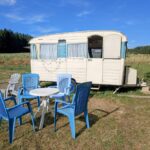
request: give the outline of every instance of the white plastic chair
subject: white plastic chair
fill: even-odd
[[[18,86],[19,84],[19,82],[21,75],[17,73],[13,74],[12,74],[8,83],[8,85],[6,89],[4,90],[5,89],[2,90],[4,94],[4,98],[6,98],[10,95],[14,95],[17,96],[18,92],[17,84]]]

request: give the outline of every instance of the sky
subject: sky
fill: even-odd
[[[36,37],[36,36],[55,33],[67,32],[87,30],[114,30],[123,32],[128,38],[128,47],[130,48],[145,45],[150,45],[150,0],[0,0],[0,29],[8,28],[14,31],[32,35]]]

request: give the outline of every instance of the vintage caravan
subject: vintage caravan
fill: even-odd
[[[127,44],[127,37],[120,32],[112,31],[82,31],[78,32],[72,32],[66,33],[54,34],[43,36],[38,37],[31,39],[30,43],[31,47],[31,73],[39,73],[41,81],[56,81],[56,75],[59,73],[71,73],[73,77],[78,83],[88,81],[92,81],[93,84],[98,85],[115,85],[120,86],[125,84],[129,84],[133,85],[136,84],[137,73],[135,69],[129,68],[125,69],[125,63]]]

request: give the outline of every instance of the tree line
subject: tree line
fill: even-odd
[[[128,49],[129,54],[130,53],[137,54],[150,54],[150,46],[140,46],[132,49]]]
[[[29,40],[33,37],[27,34],[24,34],[16,32],[11,31],[13,30],[4,29],[0,29],[0,53],[10,53],[25,52],[29,52],[29,48],[26,48],[30,45],[28,44]],[[128,48],[128,53],[141,54],[150,54],[150,46],[140,46],[135,48],[129,49]]]
[[[0,53],[11,53],[24,52],[28,52],[29,50],[28,46],[30,45],[28,44],[29,40],[33,37],[27,34],[24,34],[16,32],[10,31],[12,30],[4,29],[0,29]]]

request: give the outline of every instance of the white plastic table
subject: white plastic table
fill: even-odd
[[[56,88],[37,88],[39,89],[34,89],[29,92],[31,95],[36,96],[44,97],[44,100],[43,98],[42,102],[40,106],[42,109],[42,116],[41,117],[39,129],[42,129],[43,127],[45,114],[48,110],[49,106],[48,107],[49,101],[49,96],[50,96],[59,92],[60,91]]]

